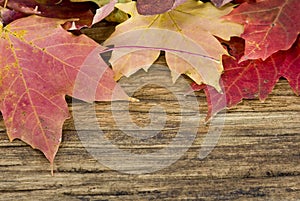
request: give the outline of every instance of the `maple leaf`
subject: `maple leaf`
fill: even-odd
[[[186,1],[187,0],[137,0],[137,10],[139,14],[144,15],[150,15],[161,14],[165,12],[169,11],[175,8]]]
[[[97,54],[103,47],[99,46],[96,42],[83,35],[75,36],[67,32],[59,25],[66,21],[62,20],[34,16],[30,16],[15,21],[5,27],[1,27],[0,50],[1,50],[0,63],[0,107],[10,141],[11,140],[18,138],[43,152],[46,157],[52,164],[61,140],[63,122],[69,117],[67,104],[64,98],[66,94],[85,101],[104,100],[112,100],[112,91],[115,89],[118,95],[113,97],[116,99],[128,99],[127,95],[118,86],[113,79],[113,72]],[[95,92],[89,92],[91,85],[97,87]],[[79,82],[75,79],[80,75],[81,78]],[[82,70],[81,66],[84,67],[89,70]],[[94,75],[102,75],[101,79]]]
[[[131,15],[130,19],[117,26],[115,31],[104,43],[104,45],[114,45],[112,56],[110,60],[112,67],[116,74],[116,79],[119,79],[122,75],[129,76],[142,68],[147,70],[159,56],[161,50],[166,51],[166,61],[171,71],[174,82],[182,74],[186,74],[199,84],[203,82],[219,89],[219,80],[222,69],[221,56],[228,53],[214,36],[229,40],[231,36],[240,35],[243,30],[241,25],[226,21],[220,18],[227,14],[233,9],[230,5],[220,10],[216,8],[210,3],[203,3],[199,1],[190,0],[167,13],[151,16],[138,15],[134,1],[126,4],[116,4],[118,8]]]
[[[22,17],[25,17],[32,14],[36,14],[41,16],[54,18],[67,19],[75,18],[80,19],[76,23],[77,27],[91,26],[94,15],[93,11],[94,7],[94,4],[90,2],[73,3],[68,0],[21,0],[23,1],[17,0],[8,0],[7,7],[11,10],[6,10],[5,14],[1,15],[2,23],[7,24],[13,21]],[[0,6],[4,6],[5,0],[0,0]]]
[[[209,86],[197,85],[193,85],[194,90],[200,90],[204,88],[207,97],[208,107],[208,114],[207,119],[225,108],[229,108],[235,106],[244,99],[252,99],[257,97],[261,100],[265,100],[276,84],[280,77],[286,78],[296,95],[300,94],[300,50],[300,36],[293,46],[288,51],[280,51],[274,54],[264,61],[261,59],[253,60],[249,60],[239,63],[237,59],[225,55],[223,59],[224,67],[224,72],[221,77],[221,84],[223,87],[223,94],[217,92],[216,90]],[[234,55],[238,58],[240,57],[239,50],[241,46],[237,41],[234,48],[233,44]],[[235,49],[236,45],[240,46],[236,49]]]
[[[242,62],[248,59],[256,59],[261,58],[264,60],[279,50],[286,50],[290,48],[297,38],[298,34],[300,31],[300,3],[296,0],[268,0],[264,1],[260,1],[252,4],[244,3],[235,9],[227,16],[224,18],[236,22],[245,25],[245,32],[240,36],[246,40],[245,55],[241,59]]]

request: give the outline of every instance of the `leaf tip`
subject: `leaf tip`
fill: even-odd
[[[204,125],[208,125],[211,119],[212,119],[212,115],[209,113],[208,113],[205,118],[204,121]]]
[[[116,82],[117,81],[121,79],[122,76],[123,78],[123,74],[119,72],[115,72],[115,74],[113,78]]]
[[[136,98],[130,97],[127,99],[131,102],[140,102],[140,100]]]

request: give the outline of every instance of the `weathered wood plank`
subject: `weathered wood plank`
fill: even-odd
[[[170,76],[167,67],[161,67],[146,74],[141,71],[133,76],[144,81],[131,82],[130,79],[120,81],[126,90],[131,91],[138,90],[132,95],[141,101],[137,103],[129,103],[128,110],[133,122],[140,126],[147,126],[150,122],[149,110],[154,106],[159,105],[166,111],[166,122],[161,132],[151,139],[141,140],[126,136],[125,132],[132,132],[136,130],[128,127],[129,121],[125,118],[120,118],[117,126],[113,113],[121,116],[125,102],[107,103],[97,103],[94,107],[101,128],[107,138],[111,140],[120,148],[131,153],[142,154],[159,151],[170,144],[180,128],[180,117],[191,118],[191,127],[197,125],[197,135],[189,149],[173,164],[156,172],[138,175],[122,173],[105,166],[89,153],[85,148],[76,129],[80,123],[74,123],[74,118],[67,120],[64,125],[63,132],[63,141],[55,160],[54,175],[51,177],[49,163],[40,152],[32,149],[19,140],[10,143],[5,133],[3,119],[0,123],[0,175],[0,200],[64,200],[68,201],[79,200],[300,200],[300,98],[295,96],[285,80],[280,80],[269,98],[263,103],[257,100],[246,101],[215,118],[224,117],[225,121],[220,138],[217,145],[209,155],[201,160],[197,158],[205,136],[209,129],[218,125],[204,125],[205,113],[207,109],[204,95],[201,91],[189,96],[182,96],[186,91],[182,88],[172,87],[168,89],[152,84],[139,89],[140,84],[145,83],[148,74],[152,80],[162,83],[168,84]],[[113,27],[107,28],[100,27],[93,30],[91,34],[100,41],[107,36]],[[67,98],[72,115],[77,115],[76,109],[88,107],[85,103]],[[179,108],[180,100],[189,104],[194,96],[198,102],[198,107],[184,108],[183,114]],[[87,135],[93,134],[97,128],[90,127],[82,131]],[[161,121],[162,110],[154,110],[152,114]],[[179,103],[174,94],[175,90],[179,93]],[[194,110],[200,111],[199,116],[194,116]],[[93,121],[88,119],[81,121],[87,124]],[[163,57],[156,63],[164,64]],[[187,133],[191,128],[187,127],[184,128]],[[94,142],[95,148],[102,149]],[[82,113],[82,118],[89,113]],[[160,157],[154,160],[164,160]],[[109,152],[107,158],[112,157]],[[120,131],[120,126],[125,128]]]

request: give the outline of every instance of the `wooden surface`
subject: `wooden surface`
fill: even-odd
[[[105,166],[86,150],[76,131],[73,117],[66,121],[63,130],[63,140],[55,160],[54,171],[54,176],[51,176],[49,164],[41,152],[37,151],[20,141],[8,142],[2,119],[0,134],[0,200],[58,200],[62,201],[111,200],[275,200],[300,200],[300,98],[295,96],[285,80],[280,80],[267,100],[263,103],[257,100],[248,100],[216,117],[226,119],[220,138],[216,146],[210,154],[202,160],[198,159],[199,151],[210,125],[203,122],[207,108],[204,95],[201,91],[177,100],[172,91],[178,91],[183,95],[185,90],[173,88],[167,89],[154,84],[145,86],[139,89],[138,82],[129,83],[130,80],[123,79],[122,84],[127,91],[135,91],[132,96],[140,99],[140,103],[130,103],[128,109],[132,121],[141,127],[146,126],[150,123],[149,109],[157,104],[163,107],[166,113],[166,122],[164,128],[157,136],[147,140],[136,140],[123,134],[126,129],[120,130],[114,120],[112,110],[118,111],[123,102],[115,103],[97,103],[95,109],[99,123],[107,138],[113,141],[115,145],[126,151],[136,154],[152,153],[167,146],[180,128],[180,118],[184,116],[193,117],[193,110],[199,110],[200,114],[196,137],[189,149],[173,164],[163,169],[147,174],[126,174]],[[169,71],[167,67],[157,67],[150,78],[161,83],[169,81]],[[111,33],[112,29],[106,27],[97,27],[88,33],[100,42]],[[188,101],[195,96],[199,103],[198,108],[187,109],[185,114],[180,111],[178,101]],[[70,110],[73,115],[76,108],[84,107],[84,103],[67,98]],[[140,71],[135,78],[143,80],[148,75]],[[160,111],[154,111],[155,118],[159,118]],[[164,65],[164,60],[162,56],[157,63]],[[87,130],[80,131],[88,134],[94,130]],[[120,124],[127,124],[125,119],[118,122]],[[192,121],[191,127],[198,124]],[[185,128],[187,133],[189,128]]]

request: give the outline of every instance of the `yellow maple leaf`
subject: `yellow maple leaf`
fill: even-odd
[[[136,9],[136,3],[132,2],[124,4],[117,4],[116,7],[125,12],[131,15],[131,18],[117,26],[115,31],[104,43],[104,45],[114,45],[112,56],[110,60],[112,67],[116,74],[116,79],[119,79],[122,75],[129,76],[142,68],[147,70],[159,56],[161,50],[165,51],[166,61],[172,73],[172,78],[174,82],[182,74],[186,74],[198,84],[204,83],[212,86],[220,91],[219,80],[223,70],[222,61],[222,55],[227,53],[215,36],[219,37],[225,40],[229,40],[231,36],[239,36],[243,31],[243,26],[222,19],[222,16],[226,15],[231,12],[233,6],[229,5],[219,9],[214,6],[210,3],[204,3],[200,1],[188,0],[188,1],[172,10],[163,14],[147,16],[139,15]]]

